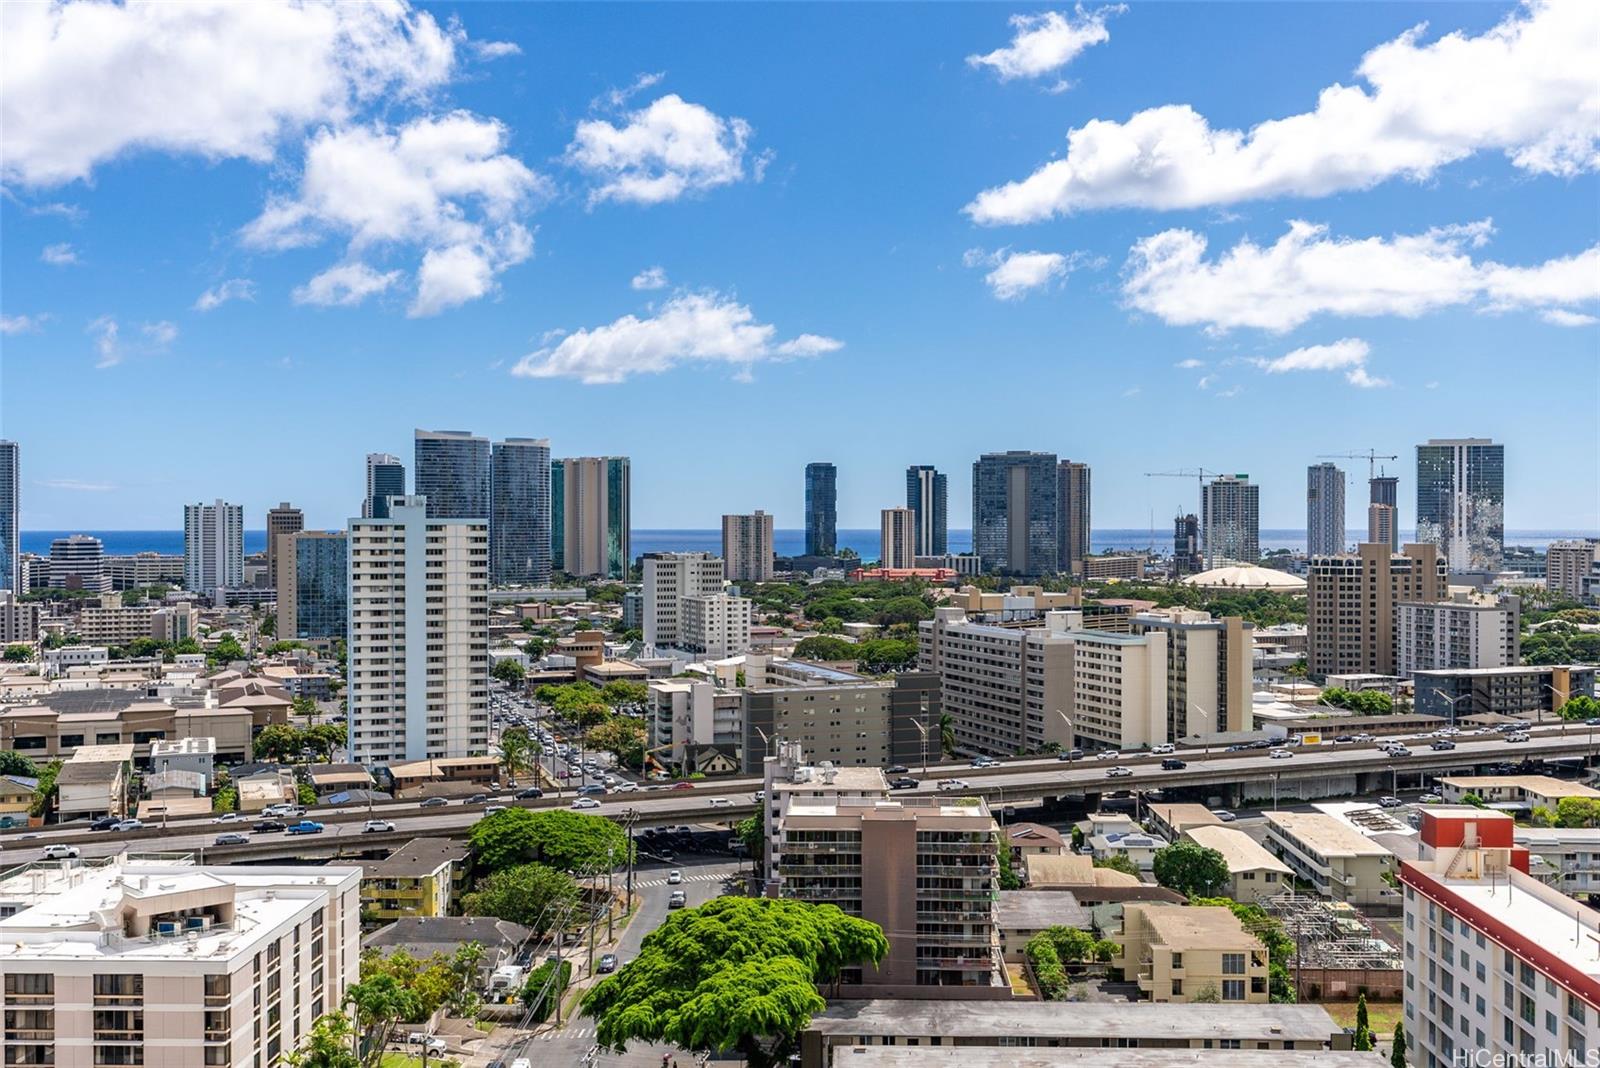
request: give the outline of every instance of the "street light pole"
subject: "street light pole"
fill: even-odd
[[[927,770],[928,732],[928,726],[919,720],[912,720],[913,724],[918,730],[921,737],[922,767],[922,774],[926,774]]]

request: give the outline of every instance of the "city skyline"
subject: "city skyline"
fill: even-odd
[[[963,473],[979,454],[1023,448],[1077,458],[1095,470],[1095,525],[1157,528],[1199,505],[1192,489],[1142,474],[1190,466],[1252,473],[1266,528],[1299,526],[1305,467],[1324,454],[1367,449],[1404,456],[1429,438],[1480,436],[1506,443],[1506,527],[1600,530],[1600,468],[1591,428],[1536,417],[1548,382],[1595,383],[1600,220],[1591,133],[1565,125],[1593,100],[1585,32],[1562,5],[1296,5],[1246,9],[1157,6],[1080,13],[1066,58],[1029,52],[1036,23],[1000,6],[838,7],[814,21],[797,8],[578,8],[486,5],[362,8],[374,57],[314,39],[316,99],[260,94],[229,120],[173,113],[164,95],[122,92],[97,119],[62,114],[55,83],[121,85],[75,35],[68,6],[4,8],[7,37],[49,62],[7,70],[3,90],[31,120],[6,129],[0,435],[24,445],[24,529],[170,529],[186,501],[226,498],[256,515],[289,498],[321,529],[356,515],[362,457],[380,449],[409,460],[411,427],[468,427],[487,438],[548,437],[555,455],[630,455],[641,528],[702,528],[761,507],[785,530],[802,525],[798,471],[820,452],[838,463],[838,525],[865,529],[898,501],[907,464]],[[999,367],[1071,413],[1070,430],[999,431],[955,408],[961,385]],[[1483,102],[1482,132],[1463,132],[1439,116],[1489,66],[1524,89]],[[1181,147],[1147,185],[1093,157],[1120,138]],[[183,415],[193,442],[176,465],[157,405],[185,380],[220,391]],[[62,373],[121,446],[113,452],[39,401]],[[806,430],[753,435],[750,449],[694,409],[742,412],[760,405]],[[227,16],[194,31],[276,56],[293,15],[247,31]],[[1354,162],[1323,153],[1353,135],[1319,96],[1337,85],[1370,121]],[[1421,142],[1395,143],[1394,88],[1415,79],[1442,88],[1413,105]],[[393,169],[395,200],[349,198],[341,178],[356,163]],[[144,9],[114,9],[127,54],[163,54]],[[1271,156],[1251,138],[1292,116],[1317,133]],[[617,147],[681,137],[697,150],[688,166]],[[970,529],[968,486],[951,486],[950,527]],[[465,191],[437,185],[438,167],[457,161],[473,176]],[[1401,460],[1401,528],[1414,525],[1412,474]],[[166,77],[216,81],[188,59],[158,65]],[[241,474],[240,456],[271,453],[273,470]],[[894,424],[892,447],[866,428]],[[1120,184],[1095,185],[1093,162]]]

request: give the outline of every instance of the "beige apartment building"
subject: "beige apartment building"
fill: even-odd
[[[1183,837],[1205,848],[1213,849],[1223,856],[1229,872],[1229,883],[1224,895],[1241,903],[1255,903],[1283,892],[1292,888],[1292,870],[1247,833],[1220,825],[1196,826],[1183,831]]]
[[[78,614],[76,631],[86,644],[112,646],[125,645],[137,638],[152,638],[154,616],[159,606],[149,602],[129,606],[123,604],[122,593],[102,593],[97,604],[84,607]]]
[[[1385,877],[1394,871],[1394,856],[1388,849],[1334,816],[1322,813],[1271,812],[1266,815],[1268,826],[1266,845],[1289,867],[1296,877],[1311,883],[1316,893],[1326,898],[1358,904],[1394,904],[1399,900]]]
[[[1447,564],[1435,544],[1408,544],[1396,555],[1387,544],[1362,543],[1354,553],[1311,558],[1307,586],[1308,669],[1311,675],[1319,678],[1332,674],[1397,674],[1396,607],[1403,603],[1438,602],[1448,598]]]
[[[104,863],[30,865],[0,882],[0,961],[5,1011],[3,1038],[6,1064],[83,1068],[107,1065],[142,1065],[163,1068],[273,1068],[303,1041],[317,1017],[338,1007],[359,969],[359,868],[342,867],[195,866],[180,862],[137,861],[123,856]]]
[[[882,509],[880,517],[880,551],[879,566],[883,568],[911,568],[915,567],[916,517],[912,509],[904,507]]]
[[[1188,906],[1128,902],[1123,909],[1122,952],[1111,964],[1136,980],[1141,993],[1152,1002],[1188,1003],[1201,996],[1224,1005],[1269,1002],[1268,950],[1255,935],[1246,930],[1230,909],[1214,906]]]
[[[352,760],[370,766],[400,761],[477,755],[487,752],[489,741],[488,682],[488,530],[486,520],[428,519],[425,497],[392,498],[389,518],[352,519],[349,534],[349,717]]]
[[[1217,732],[1253,731],[1253,681],[1254,625],[1236,616],[1217,619],[1201,610],[1170,608],[1140,612],[1133,617],[1131,631],[1136,635],[1160,632],[1166,635],[1166,732],[1169,740]]]
[[[149,760],[152,743],[204,736],[215,740],[218,762],[241,762],[251,759],[253,735],[263,726],[287,722],[288,704],[258,710],[248,707],[219,707],[196,700],[174,704],[159,700],[136,699],[127,691],[70,691],[45,695],[37,705],[15,705],[0,712],[0,748],[13,748],[37,762],[69,757],[84,746],[133,744],[135,764],[143,765]],[[84,699],[106,693],[110,699],[102,704]]]
[[[1121,750],[1168,742],[1168,691],[1167,634],[1158,628],[1136,636],[1093,631],[1073,632],[1071,719],[1075,743]]]
[[[753,685],[743,688],[741,724],[744,768],[757,769],[769,748],[763,737],[797,742],[814,760],[829,760],[840,766],[887,767],[898,763],[912,768],[941,757],[938,726],[943,705],[938,677],[926,672],[902,672],[889,681],[860,678],[812,665],[814,680],[800,685]]]
[[[879,966],[847,970],[842,983],[863,995],[939,998],[939,987],[961,988],[957,997],[1010,997],[994,919],[998,849],[994,819],[980,798],[891,797],[885,796],[796,798],[789,801],[779,829],[767,895],[833,905],[882,926],[891,949]]]
[[[1408,679],[1420,671],[1491,668],[1515,665],[1520,662],[1520,597],[1492,598],[1461,593],[1443,601],[1396,604],[1395,609],[1395,646],[1396,674]]]
[[[1586,581],[1590,576],[1592,567],[1600,550],[1600,541],[1585,539],[1552,542],[1546,549],[1546,577],[1545,586],[1548,591],[1560,593],[1574,600],[1583,601],[1586,590]]]
[[[23,642],[30,643],[38,640],[40,617],[39,603],[19,601],[15,592],[8,590],[0,590],[0,643],[6,644]]]
[[[734,582],[766,582],[772,580],[774,573],[774,517],[759,510],[749,515],[723,515],[722,520],[722,546],[727,578]]]

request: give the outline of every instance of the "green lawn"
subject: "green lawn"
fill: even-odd
[[[1403,1017],[1403,1007],[1401,1001],[1376,1001],[1368,999],[1369,1026],[1377,1039],[1386,1040],[1391,1037],[1395,1026]],[[1339,1026],[1354,1029],[1357,1003],[1353,1000],[1320,1003]]]

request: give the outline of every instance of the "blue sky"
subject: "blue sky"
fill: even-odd
[[[770,510],[782,527],[799,526],[805,462],[838,463],[841,525],[875,526],[877,509],[902,503],[904,466],[929,462],[951,473],[951,526],[968,525],[971,461],[984,450],[1043,449],[1093,465],[1097,527],[1140,527],[1196,506],[1193,482],[1142,475],[1186,466],[1248,472],[1262,484],[1263,526],[1303,526],[1305,468],[1323,453],[1399,453],[1403,526],[1411,523],[1413,445],[1432,436],[1488,436],[1507,444],[1507,527],[1600,530],[1600,181],[1600,15],[1590,5],[1138,5],[1081,9],[995,5],[447,5],[285,9],[109,8],[73,2],[60,9],[5,7],[0,435],[22,441],[25,529],[176,528],[184,500],[240,500],[251,528],[282,498],[302,505],[312,526],[340,526],[358,505],[365,452],[410,453],[413,427],[550,438],[556,455],[631,455],[635,527],[713,527],[722,511]],[[1356,526],[1366,464],[1344,460]]]

